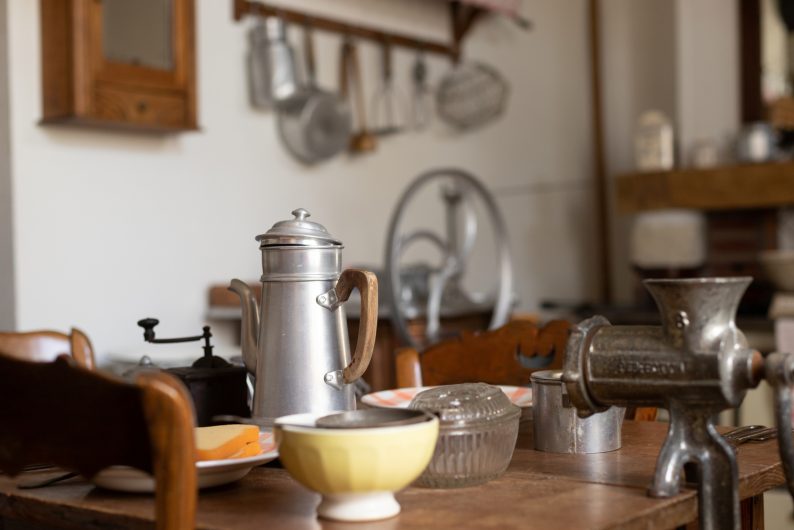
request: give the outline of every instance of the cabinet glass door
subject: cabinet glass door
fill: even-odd
[[[102,0],[103,52],[105,59],[113,62],[165,70],[174,69],[173,46],[173,6],[171,0]]]

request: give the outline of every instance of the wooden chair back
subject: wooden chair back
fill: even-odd
[[[95,362],[93,348],[87,336],[80,329],[72,328],[69,335],[55,331],[7,332],[0,332],[0,351],[8,355],[24,360],[43,362],[50,362],[56,359],[59,355],[66,354],[71,355],[78,364],[89,369],[95,369]]]
[[[515,320],[498,329],[477,334],[464,332],[462,336],[434,345],[421,354],[413,348],[403,348],[396,353],[396,366],[397,384],[398,388],[442,385],[469,382],[522,386],[529,386],[531,373],[540,370],[561,369],[569,334],[570,323],[563,320],[553,320],[542,326],[526,320]],[[655,421],[657,414],[656,407],[628,408],[626,418],[641,421]],[[542,367],[528,367],[526,359],[543,358],[547,360]]]
[[[461,337],[448,340],[432,346],[420,354],[416,349],[406,348],[399,350],[396,355],[397,387],[429,386],[471,382],[523,386],[529,385],[531,373],[538,370],[561,369],[570,325],[567,321],[559,320],[551,321],[542,326],[526,320],[515,320],[495,330],[478,333],[464,332]]]
[[[0,353],[0,471],[13,475],[23,471],[24,466],[37,463],[50,463],[90,477],[109,465],[127,465],[152,473],[156,482],[155,505],[156,525],[159,530],[184,530],[194,528],[197,490],[193,432],[193,414],[190,399],[183,387],[173,376],[160,372],[141,373],[134,383],[127,383],[80,366],[65,354],[50,363],[23,361]]]

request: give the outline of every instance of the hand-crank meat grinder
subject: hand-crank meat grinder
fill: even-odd
[[[655,300],[662,317],[662,326],[612,326],[604,317],[596,316],[581,323],[572,332],[567,347],[563,378],[571,402],[584,417],[613,406],[653,406],[667,408],[671,416],[668,435],[659,455],[649,496],[668,497],[678,493],[682,469],[694,469],[698,480],[700,524],[703,530],[739,529],[738,474],[734,450],[717,432],[714,419],[720,411],[740,405],[747,391],[766,379],[774,388],[780,453],[789,491],[794,497],[794,450],[791,420],[791,385],[794,380],[794,355],[775,353],[763,358],[759,352],[748,347],[745,337],[734,323],[739,301],[752,278],[703,278],[671,280],[646,280],[645,285]]]

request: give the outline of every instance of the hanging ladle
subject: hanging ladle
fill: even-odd
[[[400,98],[394,85],[393,80],[391,46],[389,42],[384,40],[381,46],[381,86],[374,94],[372,102],[372,120],[375,135],[384,136],[400,132],[404,128],[401,121],[403,112]]]
[[[411,75],[413,83],[413,93],[411,123],[412,127],[417,131],[421,131],[427,128],[430,122],[432,114],[432,91],[427,82],[427,66],[425,60],[423,51],[421,49],[417,54],[416,58],[411,70]]]

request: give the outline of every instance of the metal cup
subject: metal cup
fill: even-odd
[[[538,371],[530,375],[533,393],[534,439],[535,449],[548,452],[563,453],[597,453],[613,451],[621,448],[621,427],[625,412],[624,407],[611,407],[604,411],[585,418],[580,418],[575,407],[571,405],[562,379],[562,371]]]

